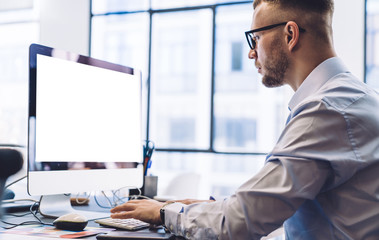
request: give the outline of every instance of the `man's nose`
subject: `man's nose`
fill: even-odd
[[[257,53],[256,50],[253,50],[251,48],[248,54],[249,59],[255,59],[256,61],[257,57]]]

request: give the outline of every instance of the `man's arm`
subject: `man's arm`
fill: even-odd
[[[285,220],[293,214],[305,199],[312,199],[321,189],[331,171],[329,164],[325,162],[293,158],[289,157],[268,162],[258,174],[249,180],[238,189],[235,195],[221,201],[201,201],[185,200],[171,204],[165,207],[165,224],[171,231],[177,235],[195,239],[259,239],[282,225]],[[160,209],[164,204],[153,200],[132,200],[111,210],[113,218],[134,218],[155,224],[161,224]],[[188,205],[182,203],[193,203]]]
[[[197,203],[186,206],[179,203],[168,205],[165,212],[165,224],[172,232],[178,235],[193,239],[259,239],[281,226],[286,219],[292,215],[305,200],[314,198],[320,190],[329,176],[331,169],[327,162],[301,159],[286,158],[268,162],[259,173],[240,187],[234,195],[221,201],[217,201],[208,203]]]

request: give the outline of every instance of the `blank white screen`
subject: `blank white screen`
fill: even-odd
[[[140,76],[132,75],[110,70],[37,54],[37,74],[36,119],[36,143],[35,156],[37,162],[142,162],[141,115]]]

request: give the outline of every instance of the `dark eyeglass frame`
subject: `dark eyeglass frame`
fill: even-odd
[[[256,42],[256,38],[253,34],[257,32],[268,30],[275,28],[279,26],[285,25],[289,22],[283,22],[279,23],[270,25],[260,28],[255,29],[248,31],[245,32],[245,34],[248,44],[251,49],[251,50],[255,50],[257,44]],[[307,31],[299,26],[298,25],[300,33],[301,32],[304,32]]]

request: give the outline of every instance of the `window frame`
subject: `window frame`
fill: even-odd
[[[90,23],[92,23],[92,18],[98,16],[132,14],[144,12],[149,13],[149,27],[148,66],[147,87],[146,126],[146,139],[150,140],[149,136],[150,124],[150,98],[151,94],[150,89],[151,60],[152,30],[153,25],[152,20],[154,14],[184,11],[188,11],[204,9],[211,9],[213,18],[212,19],[212,49],[211,78],[210,111],[210,131],[209,148],[207,149],[174,148],[156,148],[156,151],[167,152],[211,153],[220,154],[247,155],[267,155],[267,152],[251,152],[243,151],[245,152],[231,151],[218,151],[214,149],[214,140],[215,134],[214,130],[215,124],[214,105],[215,85],[215,50],[216,42],[215,44],[216,32],[216,20],[217,8],[221,6],[248,4],[252,4],[253,1],[247,1],[229,2],[206,5],[197,6],[162,9],[151,9],[135,11],[123,11],[109,12],[97,14],[94,14],[92,10],[92,0],[90,0],[91,5],[90,7],[91,11],[90,16],[91,20]],[[91,55],[91,47],[92,35],[91,37],[92,24],[90,25],[90,37],[89,52]]]
[[[91,45],[92,37],[91,33],[92,27],[92,19],[98,16],[134,14],[143,12],[145,13],[149,13],[149,31],[148,62],[147,66],[148,71],[147,82],[147,86],[146,127],[146,139],[150,141],[149,129],[150,131],[150,109],[151,93],[150,88],[151,66],[152,35],[153,27],[152,20],[154,14],[175,12],[182,11],[189,11],[205,9],[211,9],[212,13],[212,42],[211,78],[210,111],[210,122],[209,149],[179,148],[156,148],[156,151],[167,152],[175,152],[206,153],[226,154],[245,155],[266,155],[266,152],[251,152],[243,151],[245,152],[233,151],[218,151],[214,149],[215,128],[214,100],[215,90],[215,56],[216,22],[217,8],[221,6],[248,4],[252,4],[253,1],[248,1],[228,2],[205,5],[186,7],[159,9],[154,9],[150,8],[145,10],[131,11],[120,11],[100,13],[94,14],[92,10],[92,0],[90,2],[91,6],[90,7],[91,11],[90,16],[91,19],[89,52],[91,55]]]
[[[157,151],[170,152],[176,152],[209,153],[245,155],[265,155],[268,153],[260,152],[230,152],[216,151],[214,148],[214,124],[215,120],[214,109],[215,79],[215,57],[216,15],[216,9],[221,6],[245,4],[252,3],[252,0],[248,1],[228,2],[188,7],[184,7],[164,9],[154,9],[150,8],[145,10],[135,11],[119,11],[93,14],[92,9],[92,0],[90,0],[90,19],[91,17],[90,25],[89,48],[89,53],[91,53],[91,37],[92,21],[93,17],[99,16],[123,14],[131,14],[141,12],[148,12],[150,20],[149,25],[149,41],[148,60],[147,95],[146,118],[146,139],[149,139],[150,117],[150,84],[151,62],[151,48],[152,26],[152,16],[157,13],[204,9],[207,8],[212,10],[213,16],[212,27],[213,25],[212,42],[212,59],[211,82],[211,90],[210,109],[211,113],[210,122],[210,130],[209,149],[204,150],[202,149],[198,149],[158,148]],[[367,49],[368,51],[367,42],[367,21],[368,13],[367,4],[368,0],[364,0],[364,38],[363,45],[364,55],[363,59],[364,63],[363,76],[363,81],[367,84],[367,56],[368,58]]]

